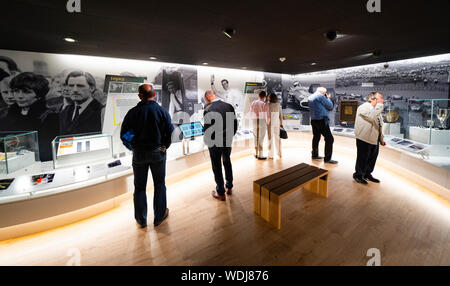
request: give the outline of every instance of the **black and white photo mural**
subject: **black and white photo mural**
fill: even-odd
[[[378,90],[384,94],[386,110],[399,116],[390,116],[400,123],[403,134],[408,125],[426,126],[432,124],[441,124],[435,116],[435,122],[429,122],[431,112],[436,115],[438,108],[432,108],[429,99],[449,99],[449,86],[450,54],[312,73],[292,75],[210,67],[161,63],[157,62],[86,56],[40,53],[4,50],[0,50],[0,131],[38,131],[41,161],[51,160],[51,141],[58,135],[70,135],[103,131],[105,125],[112,125],[114,118],[109,115],[105,116],[105,106],[110,102],[109,95],[104,93],[105,75],[119,75],[141,77],[157,86],[158,102],[170,112],[175,125],[202,120],[204,101],[203,95],[206,90],[213,89],[221,99],[233,104],[240,119],[247,112],[251,103],[248,95],[244,94],[245,82],[261,83],[267,91],[277,94],[285,114],[295,114],[300,120],[300,125],[309,125],[308,97],[320,86],[325,86],[332,95],[335,106],[330,115],[330,125],[335,126],[352,127],[352,123],[339,121],[339,112],[338,108],[340,100],[352,100],[362,104],[370,91]],[[440,108],[448,107],[448,101],[442,101]],[[126,91],[132,93],[136,91],[134,87]],[[122,89],[122,85],[110,88]]]

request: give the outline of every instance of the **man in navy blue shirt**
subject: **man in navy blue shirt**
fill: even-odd
[[[312,147],[312,159],[319,159],[323,158],[319,156],[318,147],[321,136],[322,134],[325,139],[325,155],[324,162],[326,163],[335,164],[339,163],[336,161],[331,159],[334,139],[329,126],[329,119],[328,114],[333,108],[333,103],[330,99],[331,95],[326,93],[327,92],[326,88],[322,87],[318,87],[315,93],[308,98],[310,116],[311,118],[311,124],[313,132]]]
[[[134,135],[130,143],[133,153],[133,158],[132,162],[134,174],[134,184],[135,188],[134,195],[135,219],[142,229],[147,226],[147,206],[146,189],[148,173],[148,169],[151,169],[154,185],[154,198],[153,202],[154,214],[154,226],[161,224],[167,217],[169,213],[167,205],[165,179],[166,169],[166,151],[171,144],[171,135],[174,129],[171,123],[171,119],[169,113],[155,101],[155,93],[151,84],[144,84],[139,87],[139,98],[142,100],[135,107],[129,110],[124,119],[121,129],[121,138],[125,138],[129,133]]]

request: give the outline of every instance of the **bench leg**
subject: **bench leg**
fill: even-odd
[[[318,180],[319,182],[319,192],[318,194],[323,197],[327,198],[328,196],[328,175],[326,175],[322,177]]]
[[[263,187],[261,189],[261,216],[264,220],[269,221],[270,207],[270,203],[269,197],[270,193],[269,190],[268,190]]]
[[[316,194],[319,194],[319,180],[317,179],[315,180],[310,182],[304,186],[304,190],[305,189]]]
[[[258,184],[254,183],[253,184],[254,208],[254,212],[259,215],[261,214],[261,188]]]
[[[270,195],[270,223],[278,229],[282,228],[281,227],[281,202],[280,198],[272,193]]]

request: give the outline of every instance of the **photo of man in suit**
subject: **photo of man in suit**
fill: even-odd
[[[96,82],[93,76],[89,72],[75,71],[67,75],[65,82],[73,104],[68,105],[60,114],[60,134],[63,135],[88,133],[101,132],[102,130],[102,112],[103,106],[96,100],[93,97],[94,92],[96,92]]]

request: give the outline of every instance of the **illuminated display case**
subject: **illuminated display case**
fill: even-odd
[[[38,131],[21,132],[0,132],[0,174],[10,174],[26,167],[30,166],[39,161]]]
[[[100,161],[110,160],[114,158],[113,153],[113,143],[112,136],[107,134],[77,134],[75,135],[57,136],[52,142],[53,162],[53,166],[56,170],[58,168],[80,165]]]

